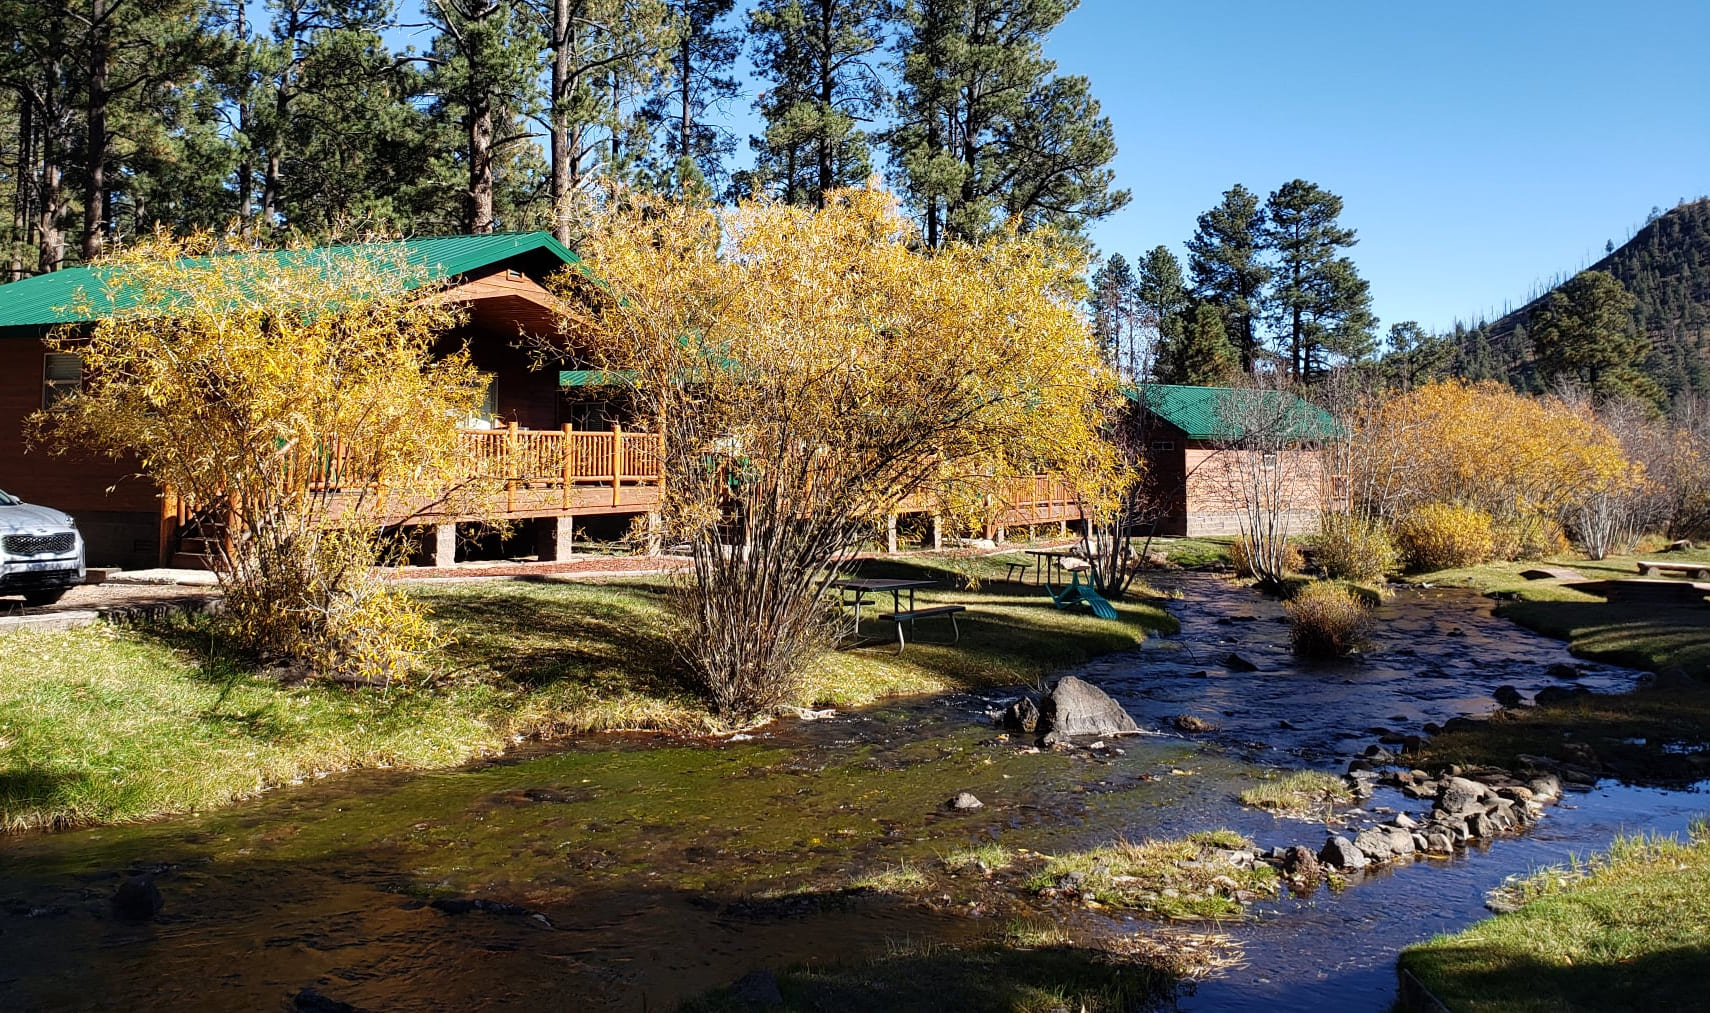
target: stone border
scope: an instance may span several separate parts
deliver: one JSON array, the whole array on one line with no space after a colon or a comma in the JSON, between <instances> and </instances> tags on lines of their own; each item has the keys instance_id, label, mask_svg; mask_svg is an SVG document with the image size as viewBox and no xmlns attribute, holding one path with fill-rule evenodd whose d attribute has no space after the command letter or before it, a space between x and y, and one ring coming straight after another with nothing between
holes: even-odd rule
<instances>
[{"instance_id":1,"label":"stone border","mask_svg":"<svg viewBox=\"0 0 1710 1013\"><path fill-rule=\"evenodd\" d=\"M219 613L223 608L223 599L218 595L187 596L169 600L134 604L112 604L93 609L70 610L33 614L0 617L0 635L21 632L60 632L88 626L103 621L119 626L146 628L177 617Z\"/></svg>"}]
</instances>

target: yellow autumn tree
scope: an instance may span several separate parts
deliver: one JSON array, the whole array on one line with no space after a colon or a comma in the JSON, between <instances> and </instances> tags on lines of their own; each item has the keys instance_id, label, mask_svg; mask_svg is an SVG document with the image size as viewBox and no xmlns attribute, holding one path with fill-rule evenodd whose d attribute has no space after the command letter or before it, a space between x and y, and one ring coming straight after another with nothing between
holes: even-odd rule
<instances>
[{"instance_id":1,"label":"yellow autumn tree","mask_svg":"<svg viewBox=\"0 0 1710 1013\"><path fill-rule=\"evenodd\" d=\"M454 312L417 284L423 279L385 245L223 254L216 234L181 240L159 235L98 262L102 290L82 293L76 315L97 322L68 329L54 338L57 349L83 357L85 388L36 418L38 436L62 448L77 446L128 460L209 526L230 632L262 661L363 679L396 675L435 638L419 606L375 578L381 520L432 507L463 488L455 425L479 406L484 391L478 374L460 350L435 355L435 340L455 321Z\"/></svg>"},{"instance_id":2,"label":"yellow autumn tree","mask_svg":"<svg viewBox=\"0 0 1710 1013\"><path fill-rule=\"evenodd\" d=\"M688 543L694 563L685 594L693 621L682 652L718 712L747 717L788 701L806 660L829 641L832 625L823 603L828 583L878 519L911 495L967 517L1000 506L990 496L1007 477L1056 470L1090 491L1109 487L1110 450L1098 432L1112 389L1077 303L1084 262L1068 245L1007 233L977 244L926 250L890 194L868 189L832 193L822 211L755 201L731 208L621 194L582 246L600 282L569 276L564 283L598 308L597 348L609 369L631 377L644 412L663 427L668 459L663 517L671 538Z\"/></svg>"},{"instance_id":3,"label":"yellow autumn tree","mask_svg":"<svg viewBox=\"0 0 1710 1013\"><path fill-rule=\"evenodd\" d=\"M1499 383L1451 380L1432 384L1408 392L1380 394L1367 409L1354 413L1350 473L1354 501L1372 514L1393 520L1426 503L1454 504L1472 508L1518 529L1523 542L1530 528L1568 515L1591 495L1640 479L1613 432L1587 411L1556 398L1525 395Z\"/></svg>"}]
</instances>

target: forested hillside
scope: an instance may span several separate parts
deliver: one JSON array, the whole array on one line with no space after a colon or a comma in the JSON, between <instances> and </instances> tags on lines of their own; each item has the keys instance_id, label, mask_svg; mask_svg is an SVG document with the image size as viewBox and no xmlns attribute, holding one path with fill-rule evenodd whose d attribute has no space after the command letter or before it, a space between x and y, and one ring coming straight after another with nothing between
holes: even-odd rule
<instances>
[{"instance_id":1,"label":"forested hillside","mask_svg":"<svg viewBox=\"0 0 1710 1013\"><path fill-rule=\"evenodd\" d=\"M1632 314L1638 327L1650 340L1650 349L1640 367L1671 399L1687 393L1710 394L1710 198L1682 204L1648 222L1633 238L1587 269L1605 272L1618 279L1636 301ZM1474 378L1492 378L1510 382L1523 389L1537 389L1541 384L1532 334L1535 316L1559 286L1496 321L1455 332L1455 371Z\"/></svg>"}]
</instances>

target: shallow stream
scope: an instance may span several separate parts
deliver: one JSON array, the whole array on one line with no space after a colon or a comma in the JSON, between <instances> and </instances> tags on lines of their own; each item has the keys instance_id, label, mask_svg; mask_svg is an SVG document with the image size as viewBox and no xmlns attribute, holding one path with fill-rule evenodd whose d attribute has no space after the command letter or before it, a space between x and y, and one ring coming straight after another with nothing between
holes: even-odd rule
<instances>
[{"instance_id":1,"label":"shallow stream","mask_svg":"<svg viewBox=\"0 0 1710 1013\"><path fill-rule=\"evenodd\" d=\"M1510 683L1526 693L1555 682L1549 666L1576 663L1561 646L1490 616L1489 602L1463 591L1403 592L1383 607L1379 650L1358 661L1303 667L1290 656L1276 604L1209 575L1176 577L1182 633L1087 665L1079 673L1110 690L1155 734L1121 741L1122 754L1032 752L993 733L986 715L1004 698L952 697L776 726L748 740L711 744L610 736L471 769L428 775L378 771L336 777L212 815L145 826L15 838L0 842L0 1009L280 1009L305 986L365 1009L529 1008L660 1011L756 969L864 959L906 940L973 941L1013 918L1088 920L1084 913L1031 908L1017 896L941 875L926 896L895 898L852 889L865 873L940 868L949 851L990 840L1038 852L1229 825L1265 845L1322 844L1325 826L1242 809L1233 798L1268 766L1341 768L1381 734L1490 710L1495 687ZM1197 1010L1386 1010L1394 995L1393 956L1402 945L1483 917L1482 895L1509 875L1605 846L1618 830L1678 831L1707 804L1699 794L1610 787L1571 796L1534 829L1443 861L1423 861L1362 879L1343 892L1261 902L1252 921L1224 928L1241 943L1245 964L1180 992L1179 1007ZM154 871L166 905L151 923L116 922L107 903L117 883L135 871ZM1601 690L1627 687L1636 672L1585 665L1575 681ZM1161 731L1184 712L1217 722L1219 732L1191 738ZM1365 810L1425 808L1382 789ZM944 801L971 790L986 807L953 813ZM1144 923L1099 918L1106 933L1154 931ZM1258 670L1231 671L1232 652Z\"/></svg>"}]
</instances>

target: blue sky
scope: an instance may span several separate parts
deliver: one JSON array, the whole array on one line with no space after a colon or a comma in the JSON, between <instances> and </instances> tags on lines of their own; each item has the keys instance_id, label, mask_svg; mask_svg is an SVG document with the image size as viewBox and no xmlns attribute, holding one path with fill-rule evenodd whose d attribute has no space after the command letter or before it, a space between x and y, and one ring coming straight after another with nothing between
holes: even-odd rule
<instances>
[{"instance_id":1,"label":"blue sky","mask_svg":"<svg viewBox=\"0 0 1710 1013\"><path fill-rule=\"evenodd\" d=\"M1118 138L1117 181L1134 194L1130 205L1091 232L1101 249L1133 258L1161 242L1181 251L1198 215L1238 181L1263 195L1296 176L1316 182L1345 199L1344 222L1360 233L1353 256L1370 283L1382 326L1411 318L1435 329L1523 302L1534 284L1602 257L1605 239L1623 242L1652 209L1710 193L1710 79L1702 49L1710 34L1710 3L1705 0L1552 0L1434 0L1428 3L1311 0L1138 2L1083 0L1047 45L1061 72L1088 75Z\"/></svg>"}]
</instances>

